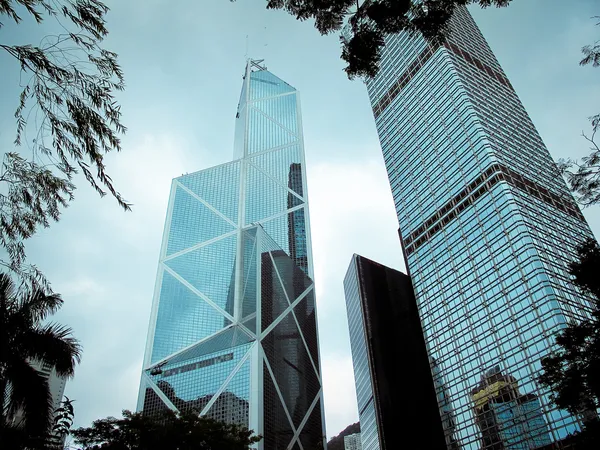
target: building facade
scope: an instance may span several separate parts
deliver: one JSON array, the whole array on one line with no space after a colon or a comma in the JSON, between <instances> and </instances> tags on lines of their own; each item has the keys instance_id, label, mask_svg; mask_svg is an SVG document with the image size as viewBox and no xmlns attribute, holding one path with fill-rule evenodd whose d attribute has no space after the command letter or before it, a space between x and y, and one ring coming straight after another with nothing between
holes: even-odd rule
<instances>
[{"instance_id":1,"label":"building facade","mask_svg":"<svg viewBox=\"0 0 600 450\"><path fill-rule=\"evenodd\" d=\"M246 426L264 437L256 448L267 450L324 448L324 421L316 317L303 143L298 93L295 89L268 71L260 62L250 60L247 65L236 120L234 161L173 179L161 252L137 409L150 414L169 408L178 411L193 409L206 416Z\"/></svg>"},{"instance_id":2,"label":"building facade","mask_svg":"<svg viewBox=\"0 0 600 450\"><path fill-rule=\"evenodd\" d=\"M29 364L47 380L51 401L51 408L53 420L56 416L57 409L61 407L64 395L67 379L58 375L52 365L46 362L35 360L31 360ZM10 418L9 420L13 425L18 427L22 426L25 418L23 409L19 408ZM53 434L49 437L52 444L59 446L64 443L67 435L57 436Z\"/></svg>"},{"instance_id":3,"label":"building facade","mask_svg":"<svg viewBox=\"0 0 600 450\"><path fill-rule=\"evenodd\" d=\"M575 246L592 235L548 151L508 79L466 8L460 7L451 21L451 33L445 44L434 48L421 37L402 34L388 37L378 76L366 82L397 212L405 260L413 282L433 373L444 386L444 395L439 402L442 418L452 421L457 445L464 449L535 448L548 440L558 442L580 427L582 419L556 409L536 381L541 369L540 361L554 347L554 336L569 321L586 317L592 304L570 283L567 264L576 258ZM528 428L509 439L499 407L505 403L489 402L485 408L494 417L492 433L482 429L480 404L473 398L487 375L497 369L506 377L513 377L530 400L525 400L522 395L509 401L513 412L511 430Z\"/></svg>"},{"instance_id":4,"label":"building facade","mask_svg":"<svg viewBox=\"0 0 600 450\"><path fill-rule=\"evenodd\" d=\"M344 450L362 450L361 438L361 434L359 433L355 433L344 437Z\"/></svg>"},{"instance_id":5,"label":"building facade","mask_svg":"<svg viewBox=\"0 0 600 450\"><path fill-rule=\"evenodd\" d=\"M347 271L344 283L361 431L362 449L367 450L392 450L400 448L421 448L431 450L445 450L447 433L449 444L452 438L453 428L444 430L438 407L439 387L433 379L410 277L402 273L355 254Z\"/></svg>"}]
</instances>

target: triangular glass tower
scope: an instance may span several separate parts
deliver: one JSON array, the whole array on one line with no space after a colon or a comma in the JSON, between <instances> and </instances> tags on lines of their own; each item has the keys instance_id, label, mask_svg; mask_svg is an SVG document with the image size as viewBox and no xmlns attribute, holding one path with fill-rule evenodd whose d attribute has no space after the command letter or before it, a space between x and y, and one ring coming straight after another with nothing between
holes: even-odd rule
<instances>
[{"instance_id":1,"label":"triangular glass tower","mask_svg":"<svg viewBox=\"0 0 600 450\"><path fill-rule=\"evenodd\" d=\"M236 122L234 161L173 179L161 252L137 409L151 414L167 408L178 411L193 409L209 417L246 426L264 437L256 448L266 450L296 449L309 450L325 447L324 421L308 211L304 154L298 93L294 88L266 70L261 61L250 60L247 64Z\"/></svg>"}]
</instances>

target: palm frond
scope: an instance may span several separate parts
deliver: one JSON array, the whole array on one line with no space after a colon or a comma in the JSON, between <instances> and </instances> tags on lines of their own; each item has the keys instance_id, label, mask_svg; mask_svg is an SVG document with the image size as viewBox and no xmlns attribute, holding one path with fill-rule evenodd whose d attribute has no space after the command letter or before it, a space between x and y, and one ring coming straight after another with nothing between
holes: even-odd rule
<instances>
[{"instance_id":1,"label":"palm frond","mask_svg":"<svg viewBox=\"0 0 600 450\"><path fill-rule=\"evenodd\" d=\"M14 302L16 292L14 283L9 275L5 273L0 273L0 309L4 310L9 308Z\"/></svg>"},{"instance_id":2,"label":"palm frond","mask_svg":"<svg viewBox=\"0 0 600 450\"><path fill-rule=\"evenodd\" d=\"M58 376L73 376L75 365L80 362L82 349L78 341L72 337L72 332L71 328L54 323L50 323L40 328L36 328L26 331L22 336L20 344L24 353L29 358L45 362L54 367Z\"/></svg>"},{"instance_id":3,"label":"palm frond","mask_svg":"<svg viewBox=\"0 0 600 450\"><path fill-rule=\"evenodd\" d=\"M34 288L33 291L24 293L19 300L19 307L20 313L29 318L34 323L42 321L50 315L54 314L62 306L63 301L60 295L55 293L47 294L39 288Z\"/></svg>"}]
</instances>

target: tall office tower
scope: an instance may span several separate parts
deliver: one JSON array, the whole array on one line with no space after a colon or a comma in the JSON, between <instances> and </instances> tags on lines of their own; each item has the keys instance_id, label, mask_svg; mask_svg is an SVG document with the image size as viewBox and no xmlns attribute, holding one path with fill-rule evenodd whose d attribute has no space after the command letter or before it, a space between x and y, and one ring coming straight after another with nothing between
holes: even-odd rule
<instances>
[{"instance_id":1,"label":"tall office tower","mask_svg":"<svg viewBox=\"0 0 600 450\"><path fill-rule=\"evenodd\" d=\"M444 430L438 410L437 394L440 387L435 384L431 371L410 277L402 273L354 254L344 280L344 284L361 432L362 450L381 450L410 449L445 450L447 433L448 443L452 442L453 429Z\"/></svg>"},{"instance_id":2,"label":"tall office tower","mask_svg":"<svg viewBox=\"0 0 600 450\"><path fill-rule=\"evenodd\" d=\"M308 211L303 143L298 93L295 89L271 73L258 60L247 63L236 121L234 161L173 179L162 246L138 404L138 409L151 414L167 408L178 411L193 409L206 416L247 426L264 437L256 448L267 450L324 448L324 423Z\"/></svg>"},{"instance_id":3,"label":"tall office tower","mask_svg":"<svg viewBox=\"0 0 600 450\"><path fill-rule=\"evenodd\" d=\"M412 279L433 369L444 383L447 403L454 412L455 436L463 449L533 449L547 441L557 442L580 427L582 419L556 409L536 381L541 369L540 361L554 346L554 336L568 321L586 316L591 305L571 283L566 265L576 257L575 246L592 234L550 155L513 88L466 8L460 7L451 21L451 33L445 44L435 49L421 37L402 34L388 37L379 72L367 85L398 217L404 255ZM496 369L519 384L521 391L532 395L533 403L513 402L515 427L538 427L507 441L500 432L489 444L476 395L483 382L487 391L495 391L500 385L486 381ZM500 408L494 394L485 408ZM535 410L535 420L529 420L529 409Z\"/></svg>"}]
</instances>

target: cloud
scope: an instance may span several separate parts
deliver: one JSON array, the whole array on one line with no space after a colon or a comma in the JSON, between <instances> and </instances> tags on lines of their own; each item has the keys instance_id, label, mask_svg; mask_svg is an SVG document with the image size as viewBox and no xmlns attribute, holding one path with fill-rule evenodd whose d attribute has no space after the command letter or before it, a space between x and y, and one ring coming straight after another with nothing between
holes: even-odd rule
<instances>
[{"instance_id":1,"label":"cloud","mask_svg":"<svg viewBox=\"0 0 600 450\"><path fill-rule=\"evenodd\" d=\"M337 434L348 425L358 421L358 415L344 294L343 280L353 253L357 253L398 269L402 267L402 257L397 231L398 225L391 193L383 163L381 158L342 162L332 161L317 163L307 168L309 201L319 327L319 336L325 398L324 404L328 438Z\"/></svg>"},{"instance_id":2,"label":"cloud","mask_svg":"<svg viewBox=\"0 0 600 450\"><path fill-rule=\"evenodd\" d=\"M326 413L326 428L328 439L338 434L347 426L358 421L358 416L357 403L355 391L352 361L351 357L346 356L327 359L322 364L324 395L324 402Z\"/></svg>"},{"instance_id":3,"label":"cloud","mask_svg":"<svg viewBox=\"0 0 600 450\"><path fill-rule=\"evenodd\" d=\"M402 267L402 256L397 231L398 225L391 193L383 161L372 159L341 163L333 162L318 163L307 168L310 216L317 299L320 317L330 314L337 314L341 305L332 303L326 294L333 289L339 291L352 254L357 253L398 269Z\"/></svg>"}]
</instances>

